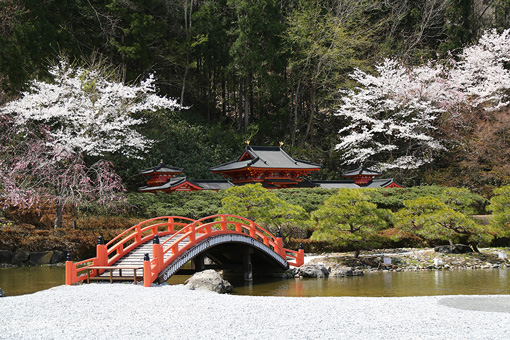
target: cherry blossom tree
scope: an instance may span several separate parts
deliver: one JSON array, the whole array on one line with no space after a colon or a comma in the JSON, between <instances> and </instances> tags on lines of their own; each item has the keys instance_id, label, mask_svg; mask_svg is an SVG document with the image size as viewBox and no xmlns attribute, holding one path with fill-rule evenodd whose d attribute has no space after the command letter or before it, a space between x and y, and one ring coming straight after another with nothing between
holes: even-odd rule
<instances>
[{"instance_id":1,"label":"cherry blossom tree","mask_svg":"<svg viewBox=\"0 0 510 340\"><path fill-rule=\"evenodd\" d=\"M340 142L335 148L344 151L343 155L346 164L362 164L369 160L378 160L378 166L383 170L392 168L413 169L433 160L431 151L443 149L442 143L434 138L435 122L444 110L433 103L441 98L431 99L431 93L437 93L435 78L444 71L440 64L413 69L407 69L398 62L394 60L388 59L376 67L379 76L374 76L356 69L352 76L361 86L345 93L342 104L337 113L348 121L348 125L340 130Z\"/></svg>"},{"instance_id":2,"label":"cherry blossom tree","mask_svg":"<svg viewBox=\"0 0 510 340\"><path fill-rule=\"evenodd\" d=\"M510 71L507 66L510 61L510 28L498 34L496 30L487 31L479 40L477 44L465 48L460 54L460 60L450 71L448 82L450 89L460 94L458 100L465 102L474 107L481 107L486 110L496 110L509 104L509 99L506 92L510 87Z\"/></svg>"},{"instance_id":3,"label":"cherry blossom tree","mask_svg":"<svg viewBox=\"0 0 510 340\"><path fill-rule=\"evenodd\" d=\"M153 75L138 84L126 85L114 78L110 69L100 62L84 67L73 65L63 58L48 71L54 80L50 82L35 80L31 83L29 91L23 93L19 99L8 103L0 109L0 127L2 134L0 152L0 196L4 204L26 208L42 202L53 202L56 207L55 227L61 227L63 208L70 204L78 205L93 201L105 207L122 198L117 193L124 190L121 179L115 172L112 164L102 159L107 154L120 153L128 157L140 157L140 153L150 147L153 142L136 131L135 127L145 121L135 115L149 110L166 109L174 110L180 108L176 101L157 95ZM85 161L86 157L98 160L89 166Z\"/></svg>"},{"instance_id":4,"label":"cherry blossom tree","mask_svg":"<svg viewBox=\"0 0 510 340\"><path fill-rule=\"evenodd\" d=\"M389 58L376 67L377 75L372 75L357 69L351 76L360 86L344 93L341 105L336 114L346 120L346 126L340 130L340 141L335 149L342 150L345 164L362 164L366 162L376 163L381 170L398 168L403 169L414 169L433 161L438 151L445 150L446 143L458 142L443 137L437 132L442 123L450 124L456 130L456 124L463 124L463 116L474 110L492 111L508 105L509 101L507 92L510 87L510 72L507 67L510 57L510 29L499 34L495 31L486 32L479 40L477 44L463 49L456 60L451 54L447 60L437 61L429 61L420 66L407 68L400 62Z\"/></svg>"}]
</instances>

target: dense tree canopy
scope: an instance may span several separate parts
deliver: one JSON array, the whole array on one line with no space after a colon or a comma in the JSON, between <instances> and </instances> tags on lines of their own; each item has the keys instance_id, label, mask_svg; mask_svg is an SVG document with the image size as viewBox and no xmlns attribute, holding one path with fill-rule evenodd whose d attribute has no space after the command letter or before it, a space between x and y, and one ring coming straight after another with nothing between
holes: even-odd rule
<instances>
[{"instance_id":1,"label":"dense tree canopy","mask_svg":"<svg viewBox=\"0 0 510 340\"><path fill-rule=\"evenodd\" d=\"M396 91L394 82L371 109L385 115L378 118L393 135L374 135L374 148L391 156L367 159L365 163L380 163L403 184L439 183L478 188L487 194L493 186L509 182L508 155L494 151L508 149L506 139L487 136L504 136L506 129L499 127L507 123L508 109L497 103L506 101L508 62L505 58L510 8L508 1L489 2L450 0L407 1L355 0L229 0L179 1L175 0L85 1L48 0L43 3L32 0L8 0L0 2L0 105L18 97L29 88L30 79L46 80L51 78L49 65L63 52L73 61L94 55L102 55L118 68L126 81L130 82L156 74L160 95L175 98L190 110L170 116L152 114L144 118L152 124L136 130L156 143L146 154L146 162L129 162L116 156L107 156L120 166L119 172L132 188L136 186L136 169L151 166L162 157L174 165L188 168L199 159L205 163L187 170L195 177L210 177L205 160L213 164L228 160L242 148L240 141L250 139L253 144L274 145L282 140L290 154L323 165L323 171L315 176L338 179L342 172L364 161L363 155L348 155L357 149L337 135L355 129L346 117L336 116L334 112L346 112L341 99L345 92L364 85L383 65L399 74L403 86L410 85L411 91L435 78L457 80L455 87L446 92L460 94L458 103L470 104L444 113L424 102L410 101L387 107L389 93ZM200 154L184 152L196 139L201 143ZM396 168L424 164L411 176ZM455 72L438 75L445 68L450 70L456 62ZM502 85L499 89L492 86L499 79ZM362 146L366 157L371 146ZM489 112L483 109L489 106L498 110ZM333 149L336 144L341 144L340 150ZM392 60L392 67L384 60Z\"/></svg>"},{"instance_id":2,"label":"dense tree canopy","mask_svg":"<svg viewBox=\"0 0 510 340\"><path fill-rule=\"evenodd\" d=\"M313 240L325 240L342 245L349 245L355 249L355 257L358 257L362 249L370 249L379 245L379 239L378 232L389 227L391 223L393 214L389 210L377 208L377 205L369 201L369 197L365 191L353 189L340 189L335 195L327 199L321 207L312 213L313 220L318 224L312 236Z\"/></svg>"},{"instance_id":3,"label":"dense tree canopy","mask_svg":"<svg viewBox=\"0 0 510 340\"><path fill-rule=\"evenodd\" d=\"M241 216L250 219L275 234L278 229L285 238L299 237L303 238L306 234L305 229L309 217L305 210L300 206L291 204L281 199L273 192L263 188L261 184L248 184L246 185L232 187L226 190L225 197L221 200L222 206L219 211L219 213L231 214Z\"/></svg>"},{"instance_id":4,"label":"dense tree canopy","mask_svg":"<svg viewBox=\"0 0 510 340\"><path fill-rule=\"evenodd\" d=\"M461 212L455 210L435 197L425 196L412 200L404 201L405 208L399 211L396 215L398 220L397 225L404 231L412 233L432 242L437 241L449 241L451 245L462 240L469 242L475 251L478 251L478 243L487 244L492 240L495 235L492 231L490 226L477 224L469 217Z\"/></svg>"}]
</instances>

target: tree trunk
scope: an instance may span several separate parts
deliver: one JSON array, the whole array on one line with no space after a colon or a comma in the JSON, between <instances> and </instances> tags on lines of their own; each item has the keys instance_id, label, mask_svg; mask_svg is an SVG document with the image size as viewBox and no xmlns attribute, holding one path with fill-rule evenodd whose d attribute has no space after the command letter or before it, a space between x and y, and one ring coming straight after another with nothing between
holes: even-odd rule
<instances>
[{"instance_id":1,"label":"tree trunk","mask_svg":"<svg viewBox=\"0 0 510 340\"><path fill-rule=\"evenodd\" d=\"M247 75L245 80L246 84L245 85L244 110L244 132L246 132L248 127L249 121L249 92L250 80L248 75Z\"/></svg>"},{"instance_id":2,"label":"tree trunk","mask_svg":"<svg viewBox=\"0 0 510 340\"><path fill-rule=\"evenodd\" d=\"M55 202L56 206L56 218L54 224L54 228L62 228L63 214L63 203L61 199L57 198Z\"/></svg>"},{"instance_id":3,"label":"tree trunk","mask_svg":"<svg viewBox=\"0 0 510 340\"><path fill-rule=\"evenodd\" d=\"M301 79L299 79L296 90L295 94L294 105L294 111L292 135L291 144L291 149L293 149L295 144L297 144L296 141L296 135L298 128L298 115L299 103L298 105L299 100L299 96L301 84Z\"/></svg>"},{"instance_id":4,"label":"tree trunk","mask_svg":"<svg viewBox=\"0 0 510 340\"><path fill-rule=\"evenodd\" d=\"M479 253L480 253L480 252L477 246L478 244L479 243L475 241L471 241L470 244L474 252Z\"/></svg>"}]
</instances>

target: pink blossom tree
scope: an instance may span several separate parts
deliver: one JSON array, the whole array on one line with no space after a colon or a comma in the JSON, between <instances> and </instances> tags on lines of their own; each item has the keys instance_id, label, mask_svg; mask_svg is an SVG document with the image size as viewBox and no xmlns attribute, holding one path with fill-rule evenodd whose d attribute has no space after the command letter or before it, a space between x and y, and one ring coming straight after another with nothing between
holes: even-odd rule
<instances>
[{"instance_id":1,"label":"pink blossom tree","mask_svg":"<svg viewBox=\"0 0 510 340\"><path fill-rule=\"evenodd\" d=\"M139 84L126 85L112 78L111 70L100 63L85 67L73 65L63 58L49 70L53 82L33 80L29 91L22 93L21 97L0 108L0 133L0 197L5 205L12 205L25 208L41 203L54 202L56 209L55 227L61 227L64 207L71 204L76 205L92 202L108 207L123 199L118 193L124 190L121 179L115 172L112 164L100 158L111 153L121 153L127 157L140 157L140 153L150 147L153 142L136 131L135 126L142 124L145 120L134 115L149 110L168 109L172 110L180 108L176 101L157 95L152 74ZM91 165L87 165L84 158L90 156L98 160Z\"/></svg>"}]
</instances>

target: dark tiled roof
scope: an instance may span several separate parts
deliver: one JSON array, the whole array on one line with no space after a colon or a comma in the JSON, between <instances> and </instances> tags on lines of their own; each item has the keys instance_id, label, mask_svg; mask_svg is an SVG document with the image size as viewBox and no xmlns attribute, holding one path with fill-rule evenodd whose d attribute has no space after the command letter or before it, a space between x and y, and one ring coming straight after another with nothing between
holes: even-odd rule
<instances>
[{"instance_id":1,"label":"dark tiled roof","mask_svg":"<svg viewBox=\"0 0 510 340\"><path fill-rule=\"evenodd\" d=\"M305 169L314 170L312 169L320 170L321 165L291 158L285 151L279 147L269 147L247 146L243 155L247 153L253 158L240 161L242 154L238 159L238 161L229 162L209 169L213 172L221 172L241 169L246 168L263 168L286 169Z\"/></svg>"},{"instance_id":2,"label":"dark tiled roof","mask_svg":"<svg viewBox=\"0 0 510 340\"><path fill-rule=\"evenodd\" d=\"M170 178L166 183L159 186L148 186L140 187L138 190L141 192L147 191L162 190L169 189L173 187L177 186L183 183L187 180L186 177L177 177L173 178Z\"/></svg>"},{"instance_id":3,"label":"dark tiled roof","mask_svg":"<svg viewBox=\"0 0 510 340\"><path fill-rule=\"evenodd\" d=\"M402 186L398 184L392 179L375 179L371 181L371 182L364 186L362 187L371 188L383 188L393 183L397 184L398 186Z\"/></svg>"},{"instance_id":4,"label":"dark tiled roof","mask_svg":"<svg viewBox=\"0 0 510 340\"><path fill-rule=\"evenodd\" d=\"M366 185L360 186L351 181L313 181L313 183L318 185L320 188L329 189L333 189L346 188L350 189L359 188L384 188L393 183L397 184L399 186L393 179L375 179Z\"/></svg>"},{"instance_id":5,"label":"dark tiled roof","mask_svg":"<svg viewBox=\"0 0 510 340\"><path fill-rule=\"evenodd\" d=\"M380 176L382 173L378 171L369 169L362 167L360 167L354 170L350 170L343 173L343 176L350 177L348 176L365 175L376 176Z\"/></svg>"},{"instance_id":6,"label":"dark tiled roof","mask_svg":"<svg viewBox=\"0 0 510 340\"><path fill-rule=\"evenodd\" d=\"M190 180L191 183L196 185L200 187L204 190L222 190L227 189L233 186L234 186L230 181L226 180Z\"/></svg>"},{"instance_id":7,"label":"dark tiled roof","mask_svg":"<svg viewBox=\"0 0 510 340\"><path fill-rule=\"evenodd\" d=\"M169 166L162 162L160 162L157 166L140 171L140 174L145 175L153 173L171 173L178 174L183 172L183 169L171 166Z\"/></svg>"},{"instance_id":8,"label":"dark tiled roof","mask_svg":"<svg viewBox=\"0 0 510 340\"><path fill-rule=\"evenodd\" d=\"M361 187L351 181L345 180L337 180L339 181L332 180L328 181L324 180L326 181L311 181L315 184L321 188L328 189L349 188L359 188Z\"/></svg>"},{"instance_id":9,"label":"dark tiled roof","mask_svg":"<svg viewBox=\"0 0 510 340\"><path fill-rule=\"evenodd\" d=\"M175 177L177 178L172 178L164 184L159 186L146 186L139 188L140 192L163 190L171 189L187 182L192 185L200 187L204 190L220 190L227 189L233 186L233 184L227 180L188 180L187 177Z\"/></svg>"}]
</instances>

